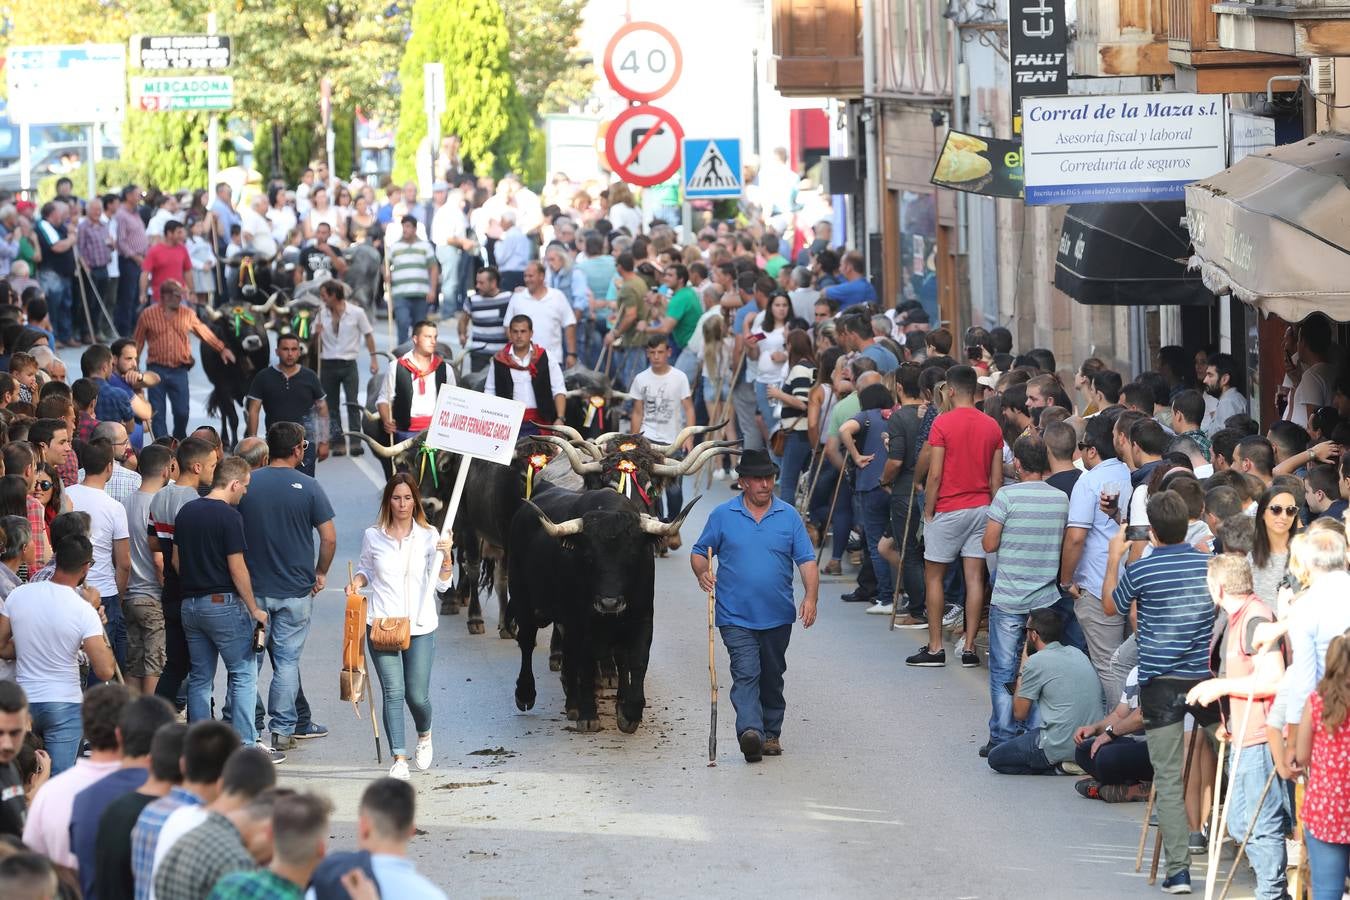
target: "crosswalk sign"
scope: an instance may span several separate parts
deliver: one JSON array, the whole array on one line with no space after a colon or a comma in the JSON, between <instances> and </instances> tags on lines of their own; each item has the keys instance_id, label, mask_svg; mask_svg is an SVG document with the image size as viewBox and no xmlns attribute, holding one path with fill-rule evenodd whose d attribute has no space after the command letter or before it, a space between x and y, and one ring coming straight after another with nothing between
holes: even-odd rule
<instances>
[{"instance_id":1,"label":"crosswalk sign","mask_svg":"<svg viewBox=\"0 0 1350 900\"><path fill-rule=\"evenodd\" d=\"M741 167L740 140L733 138L723 139L685 139L683 148L684 172L684 191L687 199L698 199L739 198L742 194L743 182Z\"/></svg>"}]
</instances>

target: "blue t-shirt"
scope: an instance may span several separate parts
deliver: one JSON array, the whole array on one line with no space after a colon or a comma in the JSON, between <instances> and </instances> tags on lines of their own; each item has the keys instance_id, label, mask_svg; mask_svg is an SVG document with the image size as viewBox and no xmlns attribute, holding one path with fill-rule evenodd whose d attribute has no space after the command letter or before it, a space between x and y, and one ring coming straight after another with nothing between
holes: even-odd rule
<instances>
[{"instance_id":1,"label":"blue t-shirt","mask_svg":"<svg viewBox=\"0 0 1350 900\"><path fill-rule=\"evenodd\" d=\"M1216 608L1206 582L1209 556L1194 549L1189 543L1155 547L1151 554L1127 566L1113 594L1113 600L1121 614L1127 613L1131 599L1137 602L1137 631L1139 680L1142 685L1157 676L1194 679L1210 677L1210 651Z\"/></svg>"},{"instance_id":2,"label":"blue t-shirt","mask_svg":"<svg viewBox=\"0 0 1350 900\"><path fill-rule=\"evenodd\" d=\"M691 553L706 556L710 548L716 558L716 624L765 630L793 623L797 617L793 594L793 566L813 561L815 555L801 518L792 507L775 496L769 509L757 523L746 509L742 497L738 496L714 509Z\"/></svg>"},{"instance_id":3,"label":"blue t-shirt","mask_svg":"<svg viewBox=\"0 0 1350 900\"><path fill-rule=\"evenodd\" d=\"M1074 583L1100 598L1105 577L1110 541L1120 528L1117 522L1101 511L1099 501L1102 488L1110 484L1119 490L1122 504L1128 501L1130 485L1128 468L1117 458L1100 463L1080 476L1071 491L1067 526L1087 529L1081 556L1073 577Z\"/></svg>"},{"instance_id":4,"label":"blue t-shirt","mask_svg":"<svg viewBox=\"0 0 1350 900\"><path fill-rule=\"evenodd\" d=\"M95 867L96 842L100 822L109 805L118 799L140 788L147 781L148 769L129 767L116 770L77 793L74 799L70 821L70 848L79 861L79 873L83 898L96 898Z\"/></svg>"},{"instance_id":5,"label":"blue t-shirt","mask_svg":"<svg viewBox=\"0 0 1350 900\"><path fill-rule=\"evenodd\" d=\"M98 386L99 390L95 404L94 415L99 422L109 421L123 423L134 419L131 404L131 395L109 381L92 377L91 381Z\"/></svg>"},{"instance_id":6,"label":"blue t-shirt","mask_svg":"<svg viewBox=\"0 0 1350 900\"><path fill-rule=\"evenodd\" d=\"M861 351L860 355L871 360L876 363L879 372L884 375L893 371L899 366L899 362L886 346L877 343L873 343Z\"/></svg>"},{"instance_id":7,"label":"blue t-shirt","mask_svg":"<svg viewBox=\"0 0 1350 900\"><path fill-rule=\"evenodd\" d=\"M888 456L885 440L891 409L868 409L852 417L862 428L854 437L860 456L872 455L872 461L868 466L858 469L855 479L855 491L860 492L869 491L879 487Z\"/></svg>"},{"instance_id":8,"label":"blue t-shirt","mask_svg":"<svg viewBox=\"0 0 1350 900\"><path fill-rule=\"evenodd\" d=\"M333 510L324 490L313 478L290 467L268 466L253 472L247 493L237 508L243 519L247 549L245 556L255 593L259 596L274 598L309 597L315 582L315 528L333 519Z\"/></svg>"},{"instance_id":9,"label":"blue t-shirt","mask_svg":"<svg viewBox=\"0 0 1350 900\"><path fill-rule=\"evenodd\" d=\"M830 286L824 290L824 296L829 299L837 301L841 310L858 304L876 302L876 294L874 288L866 278L859 278L852 281L846 280Z\"/></svg>"},{"instance_id":10,"label":"blue t-shirt","mask_svg":"<svg viewBox=\"0 0 1350 900\"><path fill-rule=\"evenodd\" d=\"M131 444L134 449L140 450L144 443L144 426L140 420L136 420L134 428L130 435ZM131 396L133 392L131 386L120 376L114 373L108 379L108 384L127 394L129 406Z\"/></svg>"},{"instance_id":11,"label":"blue t-shirt","mask_svg":"<svg viewBox=\"0 0 1350 900\"><path fill-rule=\"evenodd\" d=\"M174 525L174 543L181 561L178 567L182 598L198 597L218 593L234 593L236 589L228 568L227 556L245 552L247 547L242 518L236 508L221 500L203 497L188 503L179 510Z\"/></svg>"}]
</instances>

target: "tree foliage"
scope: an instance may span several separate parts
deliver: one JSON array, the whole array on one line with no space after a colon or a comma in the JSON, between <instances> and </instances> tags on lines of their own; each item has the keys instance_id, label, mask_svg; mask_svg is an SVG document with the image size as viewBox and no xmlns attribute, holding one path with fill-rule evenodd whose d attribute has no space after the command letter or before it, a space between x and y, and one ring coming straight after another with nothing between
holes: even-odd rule
<instances>
[{"instance_id":1,"label":"tree foliage","mask_svg":"<svg viewBox=\"0 0 1350 900\"><path fill-rule=\"evenodd\" d=\"M474 162L479 172L500 172L518 168L527 160L529 137L529 114L512 78L509 51L511 41L501 7L496 0L415 0L412 10L412 27L400 68L400 105L396 135L395 180L413 177L416 149L428 132L424 108L423 65L429 62L443 62L446 82L446 108L440 124L442 135L454 133L461 137L461 153Z\"/></svg>"},{"instance_id":2,"label":"tree foliage","mask_svg":"<svg viewBox=\"0 0 1350 900\"><path fill-rule=\"evenodd\" d=\"M516 87L527 107L536 118L548 112L564 112L571 106L581 104L587 97L595 80L594 67L577 46L586 0L501 0L510 39L509 57Z\"/></svg>"}]
</instances>

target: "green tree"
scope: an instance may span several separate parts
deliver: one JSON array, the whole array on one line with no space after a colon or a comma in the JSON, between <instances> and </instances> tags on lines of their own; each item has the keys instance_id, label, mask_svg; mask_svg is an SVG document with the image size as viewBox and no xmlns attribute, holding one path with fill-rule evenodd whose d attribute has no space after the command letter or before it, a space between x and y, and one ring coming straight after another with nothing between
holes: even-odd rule
<instances>
[{"instance_id":1,"label":"green tree","mask_svg":"<svg viewBox=\"0 0 1350 900\"><path fill-rule=\"evenodd\" d=\"M581 105L589 95L596 76L592 63L579 49L579 36L586 0L501 0L510 39L509 54L517 90L535 119L549 112L565 112L571 105Z\"/></svg>"},{"instance_id":2,"label":"green tree","mask_svg":"<svg viewBox=\"0 0 1350 900\"><path fill-rule=\"evenodd\" d=\"M394 178L399 181L414 176L416 149L427 133L423 86L423 64L430 62L444 63L446 83L446 108L441 123L441 134L459 134L462 152L483 173L519 169L527 159L529 140L529 114L513 80L509 52L510 37L502 10L496 0L413 0L412 27L400 67L400 107L396 132Z\"/></svg>"}]
</instances>

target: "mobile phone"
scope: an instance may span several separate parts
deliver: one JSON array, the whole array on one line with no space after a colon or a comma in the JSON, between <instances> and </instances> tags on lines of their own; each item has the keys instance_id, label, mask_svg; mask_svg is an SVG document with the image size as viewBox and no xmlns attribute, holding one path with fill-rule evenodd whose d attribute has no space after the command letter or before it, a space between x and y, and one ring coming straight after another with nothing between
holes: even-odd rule
<instances>
[{"instance_id":1,"label":"mobile phone","mask_svg":"<svg viewBox=\"0 0 1350 900\"><path fill-rule=\"evenodd\" d=\"M1129 541L1145 541L1149 540L1149 526L1145 525L1131 525L1126 527L1126 539Z\"/></svg>"},{"instance_id":2,"label":"mobile phone","mask_svg":"<svg viewBox=\"0 0 1350 900\"><path fill-rule=\"evenodd\" d=\"M746 339L752 343L757 343L763 340L767 335L764 333L756 333L751 335Z\"/></svg>"},{"instance_id":3,"label":"mobile phone","mask_svg":"<svg viewBox=\"0 0 1350 900\"><path fill-rule=\"evenodd\" d=\"M253 646L254 652L262 652L266 646L265 625L260 622L255 625L253 637Z\"/></svg>"}]
</instances>

